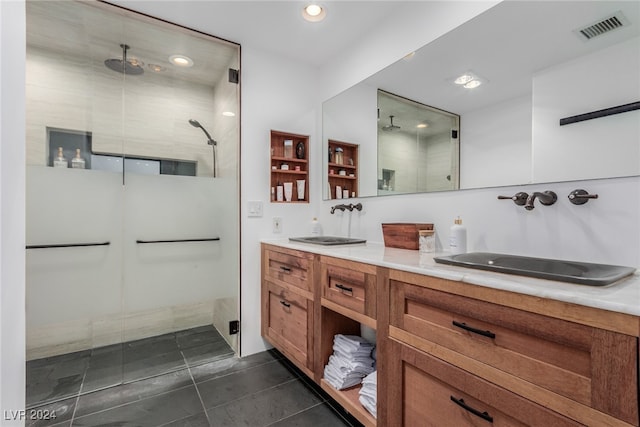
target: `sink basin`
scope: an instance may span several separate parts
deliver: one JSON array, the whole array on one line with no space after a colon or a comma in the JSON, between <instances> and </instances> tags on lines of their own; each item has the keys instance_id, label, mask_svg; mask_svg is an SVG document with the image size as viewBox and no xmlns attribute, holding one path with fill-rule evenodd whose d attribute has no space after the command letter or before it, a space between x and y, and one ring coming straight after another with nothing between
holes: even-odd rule
<instances>
[{"instance_id":1,"label":"sink basin","mask_svg":"<svg viewBox=\"0 0 640 427\"><path fill-rule=\"evenodd\" d=\"M364 243L367 241L364 239L350 238L346 237L324 236L312 236L308 237L293 237L289 238L290 241L330 246L328 245L336 245L355 244Z\"/></svg>"},{"instance_id":2,"label":"sink basin","mask_svg":"<svg viewBox=\"0 0 640 427\"><path fill-rule=\"evenodd\" d=\"M493 253L478 252L438 257L434 258L434 262L471 268L545 279L595 286L604 286L615 282L635 272L635 268L621 266L570 261L528 257Z\"/></svg>"}]
</instances>

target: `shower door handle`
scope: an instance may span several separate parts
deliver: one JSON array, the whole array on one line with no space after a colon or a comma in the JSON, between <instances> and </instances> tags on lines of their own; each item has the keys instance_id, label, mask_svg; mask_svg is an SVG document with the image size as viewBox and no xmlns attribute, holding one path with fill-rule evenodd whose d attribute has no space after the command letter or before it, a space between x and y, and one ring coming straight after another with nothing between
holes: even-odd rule
<instances>
[{"instance_id":1,"label":"shower door handle","mask_svg":"<svg viewBox=\"0 0 640 427\"><path fill-rule=\"evenodd\" d=\"M198 242L215 241L219 241L221 237L215 237L213 238L188 239L163 240L136 240L137 245L138 244L142 244L163 243L169 243L192 242Z\"/></svg>"},{"instance_id":2,"label":"shower door handle","mask_svg":"<svg viewBox=\"0 0 640 427\"><path fill-rule=\"evenodd\" d=\"M105 242L100 242L80 243L60 244L38 245L26 245L25 249L40 249L57 248L80 247L99 246L103 246L110 245L109 241Z\"/></svg>"}]
</instances>

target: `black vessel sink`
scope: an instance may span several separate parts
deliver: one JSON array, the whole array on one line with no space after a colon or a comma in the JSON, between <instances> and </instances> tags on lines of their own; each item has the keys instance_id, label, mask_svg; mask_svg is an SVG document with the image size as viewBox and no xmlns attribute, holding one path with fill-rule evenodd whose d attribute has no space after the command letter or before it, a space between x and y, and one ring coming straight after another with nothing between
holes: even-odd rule
<instances>
[{"instance_id":1,"label":"black vessel sink","mask_svg":"<svg viewBox=\"0 0 640 427\"><path fill-rule=\"evenodd\" d=\"M435 257L434 262L471 268L532 277L595 286L604 286L615 282L634 273L635 268L621 266L570 261L538 258L492 253L477 252L449 256Z\"/></svg>"},{"instance_id":2,"label":"black vessel sink","mask_svg":"<svg viewBox=\"0 0 640 427\"><path fill-rule=\"evenodd\" d=\"M289 240L295 242L310 243L320 245L338 245L353 244L366 243L365 239L350 238L346 237L324 236L311 236L309 237L290 237Z\"/></svg>"}]
</instances>

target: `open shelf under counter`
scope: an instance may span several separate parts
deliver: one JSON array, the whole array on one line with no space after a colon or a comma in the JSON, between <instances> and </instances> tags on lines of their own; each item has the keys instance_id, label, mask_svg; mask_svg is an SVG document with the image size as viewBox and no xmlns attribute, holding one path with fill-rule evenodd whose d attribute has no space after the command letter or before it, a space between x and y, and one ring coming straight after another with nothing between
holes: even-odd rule
<instances>
[{"instance_id":1,"label":"open shelf under counter","mask_svg":"<svg viewBox=\"0 0 640 427\"><path fill-rule=\"evenodd\" d=\"M362 384L342 390L337 390L324 379L321 379L321 388L325 391L345 409L366 427L376 427L377 423L375 418L363 407L359 400L359 392Z\"/></svg>"}]
</instances>

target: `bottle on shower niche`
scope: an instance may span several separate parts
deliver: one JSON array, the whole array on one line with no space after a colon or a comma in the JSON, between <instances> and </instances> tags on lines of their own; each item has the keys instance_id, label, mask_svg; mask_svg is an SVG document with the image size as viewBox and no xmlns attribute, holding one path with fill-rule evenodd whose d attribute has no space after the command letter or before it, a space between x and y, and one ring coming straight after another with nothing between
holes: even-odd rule
<instances>
[{"instance_id":1,"label":"bottle on shower niche","mask_svg":"<svg viewBox=\"0 0 640 427\"><path fill-rule=\"evenodd\" d=\"M82 157L81 154L80 149L76 149L76 154L74 158L72 159L71 163L71 167L74 168L81 169L85 169L85 161Z\"/></svg>"},{"instance_id":2,"label":"bottle on shower niche","mask_svg":"<svg viewBox=\"0 0 640 427\"><path fill-rule=\"evenodd\" d=\"M64 156L63 149L62 147L58 147L58 151L56 157L54 157L53 162L53 167L58 168L67 168L68 164L67 160Z\"/></svg>"},{"instance_id":3,"label":"bottle on shower niche","mask_svg":"<svg viewBox=\"0 0 640 427\"><path fill-rule=\"evenodd\" d=\"M450 233L450 242L449 240L450 250L451 254L459 254L466 253L467 249L467 232L466 228L462 223L462 219L458 216L454 221L454 225L451 226Z\"/></svg>"}]
</instances>

